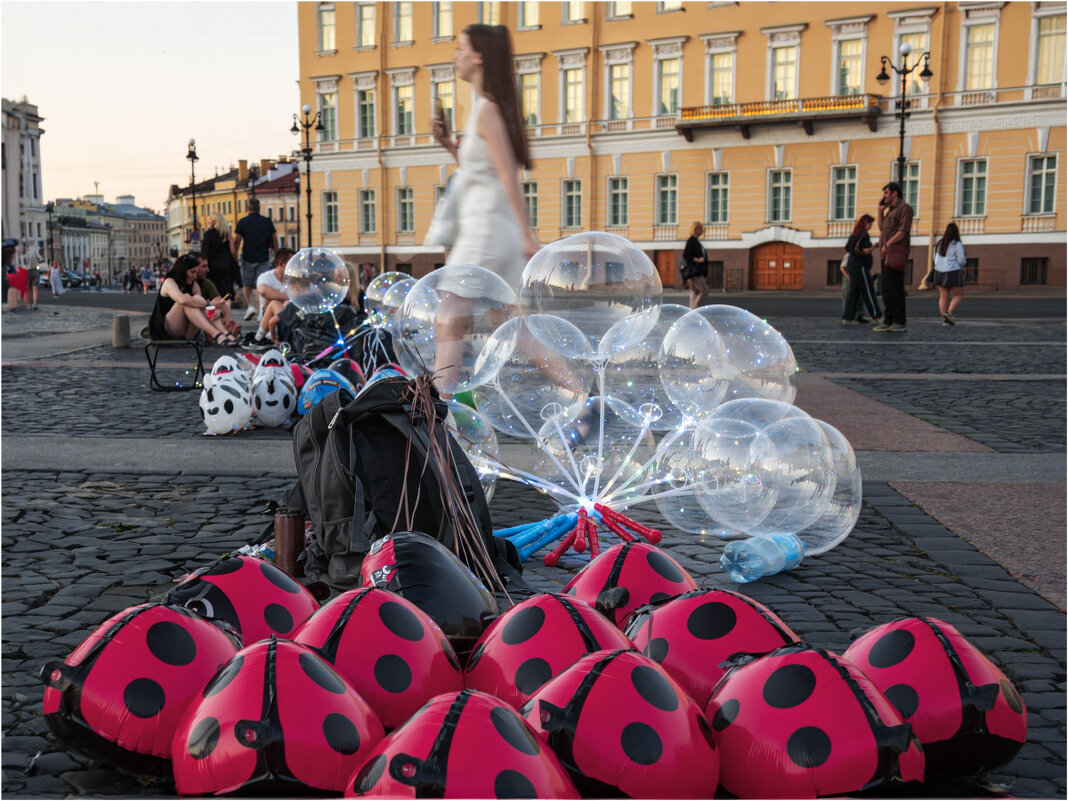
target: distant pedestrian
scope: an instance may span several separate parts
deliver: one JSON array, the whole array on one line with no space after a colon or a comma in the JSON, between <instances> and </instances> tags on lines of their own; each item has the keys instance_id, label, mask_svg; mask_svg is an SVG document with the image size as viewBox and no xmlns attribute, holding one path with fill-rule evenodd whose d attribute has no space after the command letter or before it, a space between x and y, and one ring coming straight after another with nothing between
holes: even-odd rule
<instances>
[{"instance_id":1,"label":"distant pedestrian","mask_svg":"<svg viewBox=\"0 0 1068 801\"><path fill-rule=\"evenodd\" d=\"M682 276L690 293L689 308L695 309L704 303L708 292L706 251L700 241L704 231L703 224L699 222L694 222L691 229L691 234L686 243L683 254L682 267Z\"/></svg>"},{"instance_id":2,"label":"distant pedestrian","mask_svg":"<svg viewBox=\"0 0 1068 801\"><path fill-rule=\"evenodd\" d=\"M936 244L935 248L933 285L939 290L939 309L943 318L943 325L955 325L954 313L961 303L966 279L964 268L966 264L966 257L958 227L955 223L951 222L947 225L943 236Z\"/></svg>"},{"instance_id":3,"label":"distant pedestrian","mask_svg":"<svg viewBox=\"0 0 1068 801\"><path fill-rule=\"evenodd\" d=\"M49 272L49 280L54 300L57 300L64 291L62 283L62 274L58 264L53 263Z\"/></svg>"},{"instance_id":4,"label":"distant pedestrian","mask_svg":"<svg viewBox=\"0 0 1068 801\"><path fill-rule=\"evenodd\" d=\"M142 289L142 294L148 294L148 293L152 278L152 275L146 264L140 269L139 278Z\"/></svg>"},{"instance_id":5,"label":"distant pedestrian","mask_svg":"<svg viewBox=\"0 0 1068 801\"><path fill-rule=\"evenodd\" d=\"M882 290L885 312L882 324L874 326L875 331L903 332L907 330L905 284L905 278L910 252L910 234L914 213L912 207L902 199L902 191L899 183L891 182L883 187L883 194L878 207L880 234L880 245Z\"/></svg>"},{"instance_id":6,"label":"distant pedestrian","mask_svg":"<svg viewBox=\"0 0 1068 801\"><path fill-rule=\"evenodd\" d=\"M97 291L102 291L103 277L99 270L99 269L93 271L93 284Z\"/></svg>"},{"instance_id":7,"label":"distant pedestrian","mask_svg":"<svg viewBox=\"0 0 1068 801\"><path fill-rule=\"evenodd\" d=\"M39 293L39 289L42 273L41 267L45 267L47 271L47 266L42 263L35 262L29 269L27 302L31 304L31 308L35 310L38 308Z\"/></svg>"},{"instance_id":8,"label":"distant pedestrian","mask_svg":"<svg viewBox=\"0 0 1068 801\"><path fill-rule=\"evenodd\" d=\"M261 203L255 198L250 198L247 202L248 215L239 220L230 241L231 254L236 261L241 248L241 282L247 308L243 319L250 320L258 313L259 301L256 290L258 276L271 268L271 252L278 249L277 233L273 222L259 213Z\"/></svg>"},{"instance_id":9,"label":"distant pedestrian","mask_svg":"<svg viewBox=\"0 0 1068 801\"><path fill-rule=\"evenodd\" d=\"M843 299L842 324L850 325L870 322L858 305L862 303L871 319L878 320L882 315L871 278L871 273L873 244L868 233L874 221L872 215L864 214L859 217L845 246L846 262L843 271L847 284Z\"/></svg>"},{"instance_id":10,"label":"distant pedestrian","mask_svg":"<svg viewBox=\"0 0 1068 801\"><path fill-rule=\"evenodd\" d=\"M232 295L236 279L240 269L237 265L231 252L229 225L224 215L216 213L208 216L207 228L204 233L201 251L208 264L208 277L220 292L227 296Z\"/></svg>"}]
</instances>

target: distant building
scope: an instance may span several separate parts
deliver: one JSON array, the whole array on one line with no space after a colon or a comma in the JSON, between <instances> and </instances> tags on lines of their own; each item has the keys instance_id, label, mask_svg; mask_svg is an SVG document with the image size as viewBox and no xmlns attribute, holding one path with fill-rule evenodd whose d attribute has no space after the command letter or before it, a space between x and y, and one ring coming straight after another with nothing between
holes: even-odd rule
<instances>
[{"instance_id":1,"label":"distant building","mask_svg":"<svg viewBox=\"0 0 1068 801\"><path fill-rule=\"evenodd\" d=\"M102 197L95 195L77 199L60 198L56 201L53 219L56 258L65 269L99 269L106 280L111 281L131 267L157 267L166 260L166 240L165 218L151 210L138 207L133 196L119 196L114 204L103 202Z\"/></svg>"},{"instance_id":2,"label":"distant building","mask_svg":"<svg viewBox=\"0 0 1068 801\"><path fill-rule=\"evenodd\" d=\"M24 97L18 101L2 99L3 126L2 133L2 196L0 202L2 209L2 239L18 239L17 262L24 266L46 259L47 222L41 184L40 138L45 132L40 126L44 118L39 115L38 108Z\"/></svg>"}]
</instances>

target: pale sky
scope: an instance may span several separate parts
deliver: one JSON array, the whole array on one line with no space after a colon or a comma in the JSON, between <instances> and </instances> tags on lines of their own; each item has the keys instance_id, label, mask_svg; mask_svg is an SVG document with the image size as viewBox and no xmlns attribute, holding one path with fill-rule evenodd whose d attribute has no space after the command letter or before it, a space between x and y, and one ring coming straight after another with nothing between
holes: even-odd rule
<instances>
[{"instance_id":1,"label":"pale sky","mask_svg":"<svg viewBox=\"0 0 1068 801\"><path fill-rule=\"evenodd\" d=\"M226 171L241 158L252 163L292 152L299 138L289 133L293 113L300 109L296 2L205 2L198 0L179 2L54 2L47 0L0 2L0 46L2 93L7 100L29 99L44 118L41 145L43 195L46 200L95 194L94 180L107 203L124 194L134 194L137 205L163 213L170 184L189 185L191 164L185 157L190 137L197 142L196 180Z\"/></svg>"}]
</instances>

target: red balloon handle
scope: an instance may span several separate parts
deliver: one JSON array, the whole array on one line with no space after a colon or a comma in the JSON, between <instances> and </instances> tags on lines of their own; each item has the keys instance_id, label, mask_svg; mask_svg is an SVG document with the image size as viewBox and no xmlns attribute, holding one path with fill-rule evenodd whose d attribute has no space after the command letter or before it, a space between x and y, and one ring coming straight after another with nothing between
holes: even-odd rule
<instances>
[{"instance_id":1,"label":"red balloon handle","mask_svg":"<svg viewBox=\"0 0 1068 801\"><path fill-rule=\"evenodd\" d=\"M577 534L577 526L567 536L560 545L544 557L544 564L551 567L556 565L559 559L575 541Z\"/></svg>"}]
</instances>

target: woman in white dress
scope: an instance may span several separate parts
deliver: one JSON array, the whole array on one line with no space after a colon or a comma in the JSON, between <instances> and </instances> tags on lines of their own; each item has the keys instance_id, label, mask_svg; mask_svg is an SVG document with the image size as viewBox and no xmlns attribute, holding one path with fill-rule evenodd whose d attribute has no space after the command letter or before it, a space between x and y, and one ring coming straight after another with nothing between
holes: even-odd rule
<instances>
[{"instance_id":1,"label":"woman in white dress","mask_svg":"<svg viewBox=\"0 0 1068 801\"><path fill-rule=\"evenodd\" d=\"M62 284L62 278L61 271L57 264L53 263L49 271L49 280L53 295L53 299L57 299L64 291Z\"/></svg>"}]
</instances>

